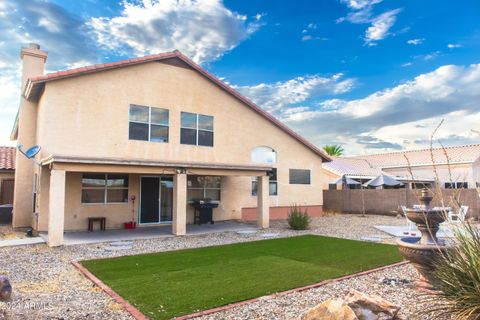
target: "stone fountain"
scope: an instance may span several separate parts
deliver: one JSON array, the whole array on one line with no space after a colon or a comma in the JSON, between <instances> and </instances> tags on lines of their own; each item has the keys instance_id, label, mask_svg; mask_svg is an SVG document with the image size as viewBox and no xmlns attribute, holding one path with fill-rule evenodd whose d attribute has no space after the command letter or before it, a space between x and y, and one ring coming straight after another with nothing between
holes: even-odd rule
<instances>
[{"instance_id":1,"label":"stone fountain","mask_svg":"<svg viewBox=\"0 0 480 320\"><path fill-rule=\"evenodd\" d=\"M436 235L439 229L441 223L445 221L446 217L446 208L432 208L430 204L433 198L429 193L427 189L423 189L419 200L424 204L418 208L407 208L406 213L407 217L410 221L414 222L421 233L421 237L405 237L397 240L400 252L403 257L411 262L425 280L432 283L436 262L443 252L444 254L448 248L443 240L439 240Z\"/></svg>"}]
</instances>

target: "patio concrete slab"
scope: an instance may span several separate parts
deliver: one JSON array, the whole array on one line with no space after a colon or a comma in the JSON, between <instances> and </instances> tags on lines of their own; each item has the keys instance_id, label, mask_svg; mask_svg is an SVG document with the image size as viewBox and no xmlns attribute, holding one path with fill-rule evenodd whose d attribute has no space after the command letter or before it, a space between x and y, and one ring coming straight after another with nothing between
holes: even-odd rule
<instances>
[{"instance_id":1,"label":"patio concrete slab","mask_svg":"<svg viewBox=\"0 0 480 320\"><path fill-rule=\"evenodd\" d=\"M373 226L377 229L384 232L396 237L419 236L421 235L420 231L415 226L411 228L407 226ZM437 237L442 238L448 238L453 237L453 233L447 225L442 225L437 233Z\"/></svg>"},{"instance_id":2,"label":"patio concrete slab","mask_svg":"<svg viewBox=\"0 0 480 320\"><path fill-rule=\"evenodd\" d=\"M64 245L68 246L71 245L88 244L108 242L129 241L134 240L149 239L174 236L171 232L172 228L171 225L161 225L163 226L147 227L141 227L131 230L117 230L95 231L91 232L87 231L73 232L65 232L64 237ZM192 225L187 225L187 235L195 235L222 232L255 231L259 231L256 225L233 221L221 221L214 224ZM46 241L48 236L46 232L39 235Z\"/></svg>"},{"instance_id":3,"label":"patio concrete slab","mask_svg":"<svg viewBox=\"0 0 480 320\"><path fill-rule=\"evenodd\" d=\"M28 245L44 243L47 242L41 237L33 237L31 238L12 239L4 240L0 240L0 247L6 247L15 246Z\"/></svg>"}]
</instances>

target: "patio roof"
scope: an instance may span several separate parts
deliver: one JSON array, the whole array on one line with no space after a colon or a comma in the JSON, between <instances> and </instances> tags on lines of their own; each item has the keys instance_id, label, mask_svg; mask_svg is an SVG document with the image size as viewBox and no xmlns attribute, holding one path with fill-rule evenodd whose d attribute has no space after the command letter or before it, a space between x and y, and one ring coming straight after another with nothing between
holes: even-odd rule
<instances>
[{"instance_id":1,"label":"patio roof","mask_svg":"<svg viewBox=\"0 0 480 320\"><path fill-rule=\"evenodd\" d=\"M242 172L246 175L251 174L258 175L262 175L266 172L271 170L273 166L265 165L247 165L241 164L219 163L193 162L180 162L158 161L139 159L134 159L128 160L117 158L98 158L76 157L53 155L40 161L42 165L54 165L63 164L68 165L61 168L78 168L71 171L82 171L91 169L94 166L101 169L103 167L108 166L121 167L122 173L125 168L132 167L154 168L169 169L173 173L177 170L188 169L187 173L196 174L205 174L206 170L212 170L224 172ZM144 169L144 172L149 171Z\"/></svg>"}]
</instances>

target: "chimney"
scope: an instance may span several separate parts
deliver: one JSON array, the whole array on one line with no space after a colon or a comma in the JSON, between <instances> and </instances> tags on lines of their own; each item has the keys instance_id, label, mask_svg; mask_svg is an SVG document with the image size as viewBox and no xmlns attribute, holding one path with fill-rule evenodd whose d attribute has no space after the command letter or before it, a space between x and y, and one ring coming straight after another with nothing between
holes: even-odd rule
<instances>
[{"instance_id":1,"label":"chimney","mask_svg":"<svg viewBox=\"0 0 480 320\"><path fill-rule=\"evenodd\" d=\"M34 175L39 173L39 168L29 159L17 152L16 157L15 184L14 189L14 207L12 220L12 224L14 228L31 226L36 227L35 221L32 217L32 208L35 213L38 207L33 203L34 183ZM12 134L12 140L16 140L26 148L30 147L37 144L36 130L37 124L37 111L38 107L37 102L27 100L22 96L20 103L19 110ZM28 78L44 74L44 68L47 57L47 52L41 51L39 44L32 44L22 48L20 56L22 60L22 85L21 92L23 93Z\"/></svg>"},{"instance_id":2,"label":"chimney","mask_svg":"<svg viewBox=\"0 0 480 320\"><path fill-rule=\"evenodd\" d=\"M26 82L29 77L39 76L44 74L44 69L45 63L47 59L48 53L44 51L40 50L40 45L35 43L31 43L26 47L22 47L21 53L22 65L22 92Z\"/></svg>"}]
</instances>

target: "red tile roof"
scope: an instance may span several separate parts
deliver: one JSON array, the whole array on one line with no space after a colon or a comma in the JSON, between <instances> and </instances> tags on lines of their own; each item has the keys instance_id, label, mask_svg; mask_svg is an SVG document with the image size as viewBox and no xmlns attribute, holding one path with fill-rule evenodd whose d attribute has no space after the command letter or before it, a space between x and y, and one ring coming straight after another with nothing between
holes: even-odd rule
<instances>
[{"instance_id":1,"label":"red tile roof","mask_svg":"<svg viewBox=\"0 0 480 320\"><path fill-rule=\"evenodd\" d=\"M438 147L430 149L410 150L359 156L348 158L351 159L362 159L368 161L372 167L379 168L390 168L414 166L430 165L434 163L438 165L445 164L468 163L472 163L480 159L480 144L470 144L472 145L450 146L444 148Z\"/></svg>"},{"instance_id":2,"label":"red tile roof","mask_svg":"<svg viewBox=\"0 0 480 320\"><path fill-rule=\"evenodd\" d=\"M334 157L331 162L325 163L323 164L323 168L327 170L340 176L346 175L350 177L366 177L371 178L376 177L382 173L382 170L379 168L374 168L367 160L361 159L352 158L344 157Z\"/></svg>"},{"instance_id":3,"label":"red tile roof","mask_svg":"<svg viewBox=\"0 0 480 320\"><path fill-rule=\"evenodd\" d=\"M15 156L16 148L14 147L6 147L0 146L0 170L15 170Z\"/></svg>"},{"instance_id":4,"label":"red tile roof","mask_svg":"<svg viewBox=\"0 0 480 320\"><path fill-rule=\"evenodd\" d=\"M177 50L175 51L114 62L100 64L62 71L52 73L44 75L29 78L26 86L24 94L27 99L30 99L29 95L33 92L39 93L43 88L44 83L51 81L103 71L149 62L158 61L176 57L204 76L224 90L231 94L282 130L297 140L322 158L322 162L327 162L332 160L322 149L318 148L270 114L229 86L194 62Z\"/></svg>"}]
</instances>

